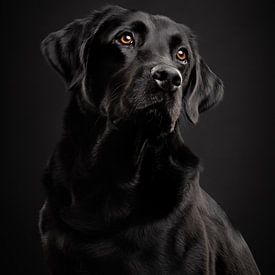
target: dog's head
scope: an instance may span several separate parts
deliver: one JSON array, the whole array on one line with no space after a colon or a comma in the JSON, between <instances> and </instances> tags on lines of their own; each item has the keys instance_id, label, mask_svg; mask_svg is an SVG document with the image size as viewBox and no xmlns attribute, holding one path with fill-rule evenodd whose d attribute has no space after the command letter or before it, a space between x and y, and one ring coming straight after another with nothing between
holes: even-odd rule
<instances>
[{"instance_id":1,"label":"dog's head","mask_svg":"<svg viewBox=\"0 0 275 275\"><path fill-rule=\"evenodd\" d=\"M157 15L151 15L143 12L130 10L115 6L108 6L99 11L96 11L86 18L74 21L63 29L50 34L42 43L42 50L49 62L64 79L69 89L80 93L84 102L90 106L92 110L107 118L116 125L123 120L133 118L137 120L141 117L144 124L150 127L157 126L164 133L173 131L181 114L186 115L192 123L197 123L200 113L214 106L221 100L223 93L223 86L221 81L209 68L199 54L194 36L188 27L177 23L166 17Z\"/></svg>"}]
</instances>

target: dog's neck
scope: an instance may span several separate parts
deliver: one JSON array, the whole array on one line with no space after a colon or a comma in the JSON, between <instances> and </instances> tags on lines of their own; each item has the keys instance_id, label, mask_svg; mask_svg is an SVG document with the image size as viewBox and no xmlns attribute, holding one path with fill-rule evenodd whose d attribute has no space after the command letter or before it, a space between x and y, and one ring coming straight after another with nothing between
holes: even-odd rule
<instances>
[{"instance_id":1,"label":"dog's neck","mask_svg":"<svg viewBox=\"0 0 275 275\"><path fill-rule=\"evenodd\" d=\"M198 160L183 143L178 127L171 134L152 138L147 136L147 132L141 126L127 120L116 127L107 119L92 112L81 112L73 100L65 118L65 134L62 142L75 148L64 148L73 151L69 169L71 178L72 205L87 209L87 216L94 215L92 220L97 220L94 216L98 217L98 223L103 225L134 216L144 220L148 219L165 217L182 204L187 191L195 187L199 170L199 164ZM77 221L79 227L82 221ZM78 214L75 213L74 221ZM104 221L100 221L104 216Z\"/></svg>"}]
</instances>

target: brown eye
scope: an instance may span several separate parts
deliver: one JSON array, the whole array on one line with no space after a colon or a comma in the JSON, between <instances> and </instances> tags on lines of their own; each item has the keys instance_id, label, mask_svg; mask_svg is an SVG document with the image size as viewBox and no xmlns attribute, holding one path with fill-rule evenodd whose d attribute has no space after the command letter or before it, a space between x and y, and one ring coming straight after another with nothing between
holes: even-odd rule
<instances>
[{"instance_id":1,"label":"brown eye","mask_svg":"<svg viewBox=\"0 0 275 275\"><path fill-rule=\"evenodd\" d=\"M130 33L126 33L122 34L118 39L118 42L122 45L132 45L134 43L134 39L132 34Z\"/></svg>"},{"instance_id":2,"label":"brown eye","mask_svg":"<svg viewBox=\"0 0 275 275\"><path fill-rule=\"evenodd\" d=\"M187 64L188 60L187 59L187 53L185 49L179 49L177 52L176 56L178 60L182 62L183 64Z\"/></svg>"}]
</instances>

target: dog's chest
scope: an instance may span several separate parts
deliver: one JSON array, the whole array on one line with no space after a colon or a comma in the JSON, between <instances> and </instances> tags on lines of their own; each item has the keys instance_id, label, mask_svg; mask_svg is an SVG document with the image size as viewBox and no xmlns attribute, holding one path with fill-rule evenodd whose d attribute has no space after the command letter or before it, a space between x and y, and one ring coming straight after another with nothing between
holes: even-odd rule
<instances>
[{"instance_id":1,"label":"dog's chest","mask_svg":"<svg viewBox=\"0 0 275 275\"><path fill-rule=\"evenodd\" d=\"M89 257L88 270L91 272L96 270L101 274L173 274L194 274L189 270L191 261L195 255L196 266L198 273L195 274L208 274L208 256L205 252L204 241L198 246L187 247L184 239L178 240L167 234L167 230L164 228L151 227L147 228L142 227L129 230L118 236L108 239L97 240L86 246Z\"/></svg>"}]
</instances>

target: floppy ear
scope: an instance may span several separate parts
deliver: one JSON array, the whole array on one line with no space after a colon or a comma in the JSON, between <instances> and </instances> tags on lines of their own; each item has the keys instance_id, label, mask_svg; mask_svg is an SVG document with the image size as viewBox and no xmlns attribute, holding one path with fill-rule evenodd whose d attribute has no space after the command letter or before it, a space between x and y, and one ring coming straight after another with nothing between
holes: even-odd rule
<instances>
[{"instance_id":1,"label":"floppy ear","mask_svg":"<svg viewBox=\"0 0 275 275\"><path fill-rule=\"evenodd\" d=\"M42 41L41 46L42 52L49 63L62 77L69 88L70 89L82 79L85 73L85 56L87 53L86 46L93 37L104 20L112 13L118 13L126 10L118 6L106 5L102 9L94 11L86 18L82 19L78 19L67 25L61 30L51 33Z\"/></svg>"},{"instance_id":2,"label":"floppy ear","mask_svg":"<svg viewBox=\"0 0 275 275\"><path fill-rule=\"evenodd\" d=\"M71 87L81 76L83 70L82 65L81 58L84 37L85 21L80 19L73 22L67 25L62 29L58 31L51 33L42 41L41 46L42 51L47 60L52 67L61 75L68 87Z\"/></svg>"},{"instance_id":3,"label":"floppy ear","mask_svg":"<svg viewBox=\"0 0 275 275\"><path fill-rule=\"evenodd\" d=\"M199 114L213 107L222 100L223 94L223 84L221 80L214 74L200 56L197 56L197 59L193 69L192 70L190 76L190 80L186 95L185 102L185 110L188 117L193 124L197 123L199 118Z\"/></svg>"}]
</instances>

